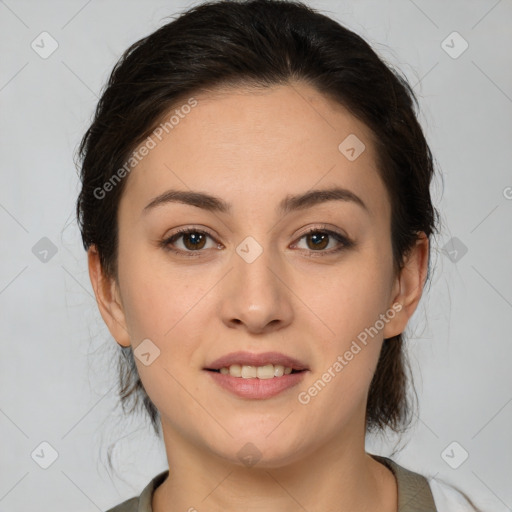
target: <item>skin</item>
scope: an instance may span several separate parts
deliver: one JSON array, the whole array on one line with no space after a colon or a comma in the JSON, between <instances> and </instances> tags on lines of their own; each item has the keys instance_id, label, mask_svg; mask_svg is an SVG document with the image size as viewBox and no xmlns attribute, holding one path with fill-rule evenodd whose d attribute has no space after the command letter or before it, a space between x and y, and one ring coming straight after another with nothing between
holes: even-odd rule
<instances>
[{"instance_id":1,"label":"skin","mask_svg":"<svg viewBox=\"0 0 512 512\"><path fill-rule=\"evenodd\" d=\"M422 234L399 275L393 274L389 196L376 168L376 158L370 130L347 111L306 84L296 83L264 90L249 89L223 90L195 95L198 105L131 171L119 207L118 281L104 276L94 246L89 251L89 271L100 312L117 343L135 348L147 337L160 349L160 356L147 367L136 358L137 367L147 393L160 412L170 475L154 492L153 511L198 510L295 511L303 508L309 511L397 511L397 486L392 472L365 453L365 413L368 391L384 339L403 332L421 297L427 269L428 239ZM310 367L302 383L268 400L239 399L216 385L203 368L220 356L238 350L255 352L278 351L304 361ZM298 402L297 394L308 389L345 352L360 333L398 302L403 307L307 406ZM369 212L351 201L328 201L279 217L274 208L286 196L335 185L349 189L363 200ZM170 188L206 192L231 203L231 213L214 213L184 203L166 203L143 214L144 207L154 198ZM211 232L198 258L175 254L158 245L181 227L190 226ZM331 255L325 254L340 244L333 238L319 250L304 233L310 227L330 229L348 237L355 244ZM352 132L367 146L355 161L349 161L337 147ZM238 255L235 248L249 235L264 249L261 255L250 264ZM245 466L236 454L249 441L258 448L262 458L252 467ZM192 253L190 238L176 240L173 247Z\"/></svg>"}]
</instances>

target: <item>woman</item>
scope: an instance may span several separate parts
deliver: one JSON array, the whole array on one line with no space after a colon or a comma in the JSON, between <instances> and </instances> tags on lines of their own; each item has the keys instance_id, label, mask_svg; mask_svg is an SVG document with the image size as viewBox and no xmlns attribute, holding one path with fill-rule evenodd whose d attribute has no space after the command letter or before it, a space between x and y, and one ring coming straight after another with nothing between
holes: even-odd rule
<instances>
[{"instance_id":1,"label":"woman","mask_svg":"<svg viewBox=\"0 0 512 512\"><path fill-rule=\"evenodd\" d=\"M461 493L441 482L407 470L389 458L365 452L365 433L386 430L403 431L411 421L403 332L420 299L429 272L430 238L436 231L437 214L428 191L434 171L431 153L413 109L415 96L405 80L387 67L361 37L301 3L258 0L239 2L223 1L198 5L129 48L114 69L80 148L82 189L77 210L92 283L102 317L121 349L121 399L141 399L157 432L163 436L170 470L157 475L139 495L115 507L109 512L194 510L427 511L475 510Z\"/></svg>"}]
</instances>

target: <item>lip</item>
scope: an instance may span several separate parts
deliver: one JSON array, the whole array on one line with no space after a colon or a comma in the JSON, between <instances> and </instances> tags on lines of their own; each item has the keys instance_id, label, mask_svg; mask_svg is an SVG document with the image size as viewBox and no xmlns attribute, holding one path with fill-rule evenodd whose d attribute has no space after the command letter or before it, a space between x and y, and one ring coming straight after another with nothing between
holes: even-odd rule
<instances>
[{"instance_id":1,"label":"lip","mask_svg":"<svg viewBox=\"0 0 512 512\"><path fill-rule=\"evenodd\" d=\"M297 373L286 374L281 377L275 377L268 379L232 377L231 375L226 375L205 369L204 371L211 376L214 382L222 388L241 398L252 399L266 399L277 395L299 384L308 372L304 371Z\"/></svg>"},{"instance_id":2,"label":"lip","mask_svg":"<svg viewBox=\"0 0 512 512\"><path fill-rule=\"evenodd\" d=\"M309 370L306 364L297 359L278 352L253 353L244 351L238 351L223 356L208 364L204 369L207 370L216 370L236 364L251 366L262 366L270 364L277 365L281 365L285 367L289 367L295 370ZM252 379L243 379L247 381ZM284 376L279 378L284 378Z\"/></svg>"}]
</instances>

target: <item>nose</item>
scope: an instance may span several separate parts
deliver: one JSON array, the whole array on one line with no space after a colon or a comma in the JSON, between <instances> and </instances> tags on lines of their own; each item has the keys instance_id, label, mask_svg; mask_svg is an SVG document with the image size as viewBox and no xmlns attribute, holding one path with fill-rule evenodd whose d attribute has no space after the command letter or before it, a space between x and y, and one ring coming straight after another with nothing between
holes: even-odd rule
<instances>
[{"instance_id":1,"label":"nose","mask_svg":"<svg viewBox=\"0 0 512 512\"><path fill-rule=\"evenodd\" d=\"M287 326L292 322L294 314L292 299L293 293L287 285L287 277L285 267L277 257L273 257L270 250L265 250L252 262L247 261L236 252L233 256L233 263L234 267L229 273L223 283L222 293L220 303L220 312L223 323L230 328L244 329L251 334L259 334L268 333L279 330Z\"/></svg>"}]
</instances>

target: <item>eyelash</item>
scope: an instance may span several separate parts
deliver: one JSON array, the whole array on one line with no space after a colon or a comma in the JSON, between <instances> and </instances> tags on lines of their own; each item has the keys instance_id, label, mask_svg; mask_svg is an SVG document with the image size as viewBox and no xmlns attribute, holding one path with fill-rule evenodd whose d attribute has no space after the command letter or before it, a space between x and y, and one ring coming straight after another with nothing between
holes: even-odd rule
<instances>
[{"instance_id":1,"label":"eyelash","mask_svg":"<svg viewBox=\"0 0 512 512\"><path fill-rule=\"evenodd\" d=\"M353 242L339 233L328 229L312 228L300 236L297 243L305 237L314 233L326 234L333 238L342 245L330 250L318 250L318 251L302 249L309 252L311 257L320 257L332 255L340 252L353 246ZM205 235L215 240L211 234L203 230L195 228L183 228L178 230L175 234L161 241L159 245L166 250L185 257L200 257L204 250L202 249L194 251L189 250L185 251L180 249L173 248L171 244L173 243L184 235L191 233Z\"/></svg>"}]
</instances>

